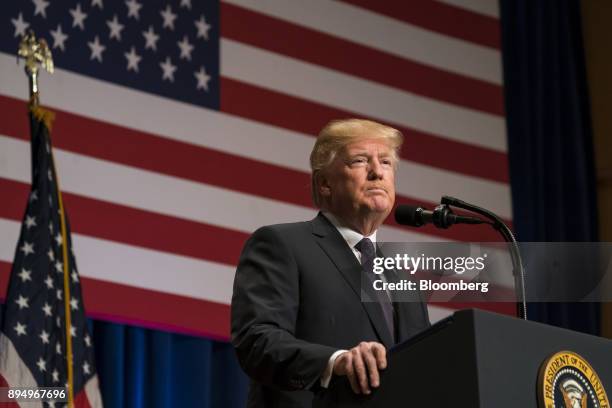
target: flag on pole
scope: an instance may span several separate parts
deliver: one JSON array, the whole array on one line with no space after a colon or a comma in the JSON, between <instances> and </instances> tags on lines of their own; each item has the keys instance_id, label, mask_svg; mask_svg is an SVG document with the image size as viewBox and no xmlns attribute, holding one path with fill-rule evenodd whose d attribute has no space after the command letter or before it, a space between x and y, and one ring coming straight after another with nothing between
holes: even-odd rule
<instances>
[{"instance_id":1,"label":"flag on pole","mask_svg":"<svg viewBox=\"0 0 612 408\"><path fill-rule=\"evenodd\" d=\"M0 329L0 387L64 387L73 384L69 393L75 407L102 407L95 367L93 343L88 331L77 268L71 242L68 219L64 210L52 153L49 133L54 113L35 107L30 110L31 141L32 184L13 263Z\"/></svg>"}]
</instances>

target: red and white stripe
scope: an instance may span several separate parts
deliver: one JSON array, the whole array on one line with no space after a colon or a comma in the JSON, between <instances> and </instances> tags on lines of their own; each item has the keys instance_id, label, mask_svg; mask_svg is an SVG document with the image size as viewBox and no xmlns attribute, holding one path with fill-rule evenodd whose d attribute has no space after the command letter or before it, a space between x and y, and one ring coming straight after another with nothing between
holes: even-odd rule
<instances>
[{"instance_id":1,"label":"red and white stripe","mask_svg":"<svg viewBox=\"0 0 612 408\"><path fill-rule=\"evenodd\" d=\"M27 366L19 356L11 340L4 334L0 332L0 350L2 350L0 361L0 387L29 387L34 388L38 386L31 372ZM75 408L102 408L103 406L99 389L98 378L95 374L85 385L84 389L79 392L74 396ZM22 405L29 407L43 407L42 402L36 401L21 404L13 403L2 403L0 406L5 407L18 407Z\"/></svg>"},{"instance_id":2,"label":"red and white stripe","mask_svg":"<svg viewBox=\"0 0 612 408\"><path fill-rule=\"evenodd\" d=\"M454 195L488 208L510 221L512 212L508 174L497 10L487 0L424 1L417 6L390 2L342 1L226 0L221 3L221 110L214 111L133 90L63 70L41 75L42 102L58 114L52 133L60 182L71 221L74 243L88 315L218 338L227 338L234 266L247 235L261 225L309 219L316 213L310 204L308 156L318 130L330 119L342 117L369 117L398 127L406 135L398 176L398 201L433 206L443 194ZM0 294L6 285L30 183L29 132L26 116L26 78L12 55L0 54L0 197ZM417 231L399 227L390 220L382 227L381 238L389 241L498 240L487 228L460 227L444 232L430 228ZM449 313L449 308L431 305L432 321Z\"/></svg>"}]
</instances>

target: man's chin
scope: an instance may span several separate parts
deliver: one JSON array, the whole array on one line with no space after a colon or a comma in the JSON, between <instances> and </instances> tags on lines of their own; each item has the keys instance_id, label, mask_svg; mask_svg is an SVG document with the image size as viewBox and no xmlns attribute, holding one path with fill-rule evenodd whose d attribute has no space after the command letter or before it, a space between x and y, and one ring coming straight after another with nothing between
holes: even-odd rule
<instances>
[{"instance_id":1,"label":"man's chin","mask_svg":"<svg viewBox=\"0 0 612 408\"><path fill-rule=\"evenodd\" d=\"M388 204L390 203L386 201L384 202L376 202L370 203L367 207L369 212L379 214L382 216L387 217L391 211L392 209L392 205Z\"/></svg>"}]
</instances>

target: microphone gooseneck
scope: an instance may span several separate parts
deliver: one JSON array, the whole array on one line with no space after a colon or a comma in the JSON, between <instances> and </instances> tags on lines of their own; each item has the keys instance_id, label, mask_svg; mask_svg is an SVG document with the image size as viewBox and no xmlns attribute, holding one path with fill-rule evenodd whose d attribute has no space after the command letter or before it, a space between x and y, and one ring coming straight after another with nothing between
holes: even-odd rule
<instances>
[{"instance_id":1,"label":"microphone gooseneck","mask_svg":"<svg viewBox=\"0 0 612 408\"><path fill-rule=\"evenodd\" d=\"M455 224L488 224L498 231L509 245L515 280L515 289L519 298L517 302L517 313L520 318L527 320L527 311L525 281L525 273L518 244L510 228L493 212L450 196L443 196L440 204L432 212L417 206L407 205L398 205L395 212L395 219L398 224L419 227L431 222L438 228L446 229ZM485 218L457 215L452 212L450 205L479 215Z\"/></svg>"}]
</instances>

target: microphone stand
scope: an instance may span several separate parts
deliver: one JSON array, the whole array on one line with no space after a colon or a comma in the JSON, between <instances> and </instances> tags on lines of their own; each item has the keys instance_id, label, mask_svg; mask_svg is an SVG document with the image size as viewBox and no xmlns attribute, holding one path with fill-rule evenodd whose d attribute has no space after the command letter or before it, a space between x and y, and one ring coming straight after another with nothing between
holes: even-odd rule
<instances>
[{"instance_id":1,"label":"microphone stand","mask_svg":"<svg viewBox=\"0 0 612 408\"><path fill-rule=\"evenodd\" d=\"M517 313L520 319L527 320L527 309L525 283L525 273L518 244L512 232L504 222L495 214L488 210L449 196L443 196L441 200L441 204L448 205L467 210L481 215L491 220L493 227L502 235L504 239L509 245L511 258L513 266L513 273L515 280L515 286L519 298L517 302Z\"/></svg>"}]
</instances>

